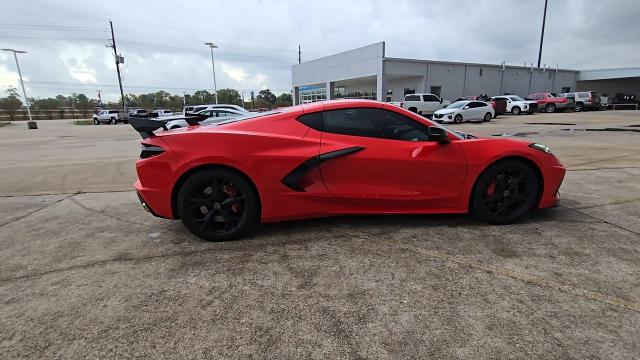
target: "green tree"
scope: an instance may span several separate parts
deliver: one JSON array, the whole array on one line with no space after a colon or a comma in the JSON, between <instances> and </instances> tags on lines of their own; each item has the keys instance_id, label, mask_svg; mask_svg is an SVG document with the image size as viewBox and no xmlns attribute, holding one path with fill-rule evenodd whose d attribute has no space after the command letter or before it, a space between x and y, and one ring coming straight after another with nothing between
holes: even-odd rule
<instances>
[{"instance_id":1,"label":"green tree","mask_svg":"<svg viewBox=\"0 0 640 360\"><path fill-rule=\"evenodd\" d=\"M223 104L228 104L241 105L242 101L240 93L236 90L234 89L230 89L226 88L228 89L222 89L218 90L218 103Z\"/></svg>"},{"instance_id":2,"label":"green tree","mask_svg":"<svg viewBox=\"0 0 640 360\"><path fill-rule=\"evenodd\" d=\"M260 90L256 98L256 99L264 102L268 104L269 106L270 107L275 104L277 99L275 95L268 89L263 89L265 90Z\"/></svg>"},{"instance_id":3,"label":"green tree","mask_svg":"<svg viewBox=\"0 0 640 360\"><path fill-rule=\"evenodd\" d=\"M188 104L213 104L214 102L214 95L206 90L196 90L191 97L191 102Z\"/></svg>"},{"instance_id":4,"label":"green tree","mask_svg":"<svg viewBox=\"0 0 640 360\"><path fill-rule=\"evenodd\" d=\"M15 116L15 112L22 107L22 102L15 88L11 87L6 90L7 97L0 98L0 108L8 112L9 118L13 121Z\"/></svg>"},{"instance_id":5,"label":"green tree","mask_svg":"<svg viewBox=\"0 0 640 360\"><path fill-rule=\"evenodd\" d=\"M53 118L52 114L52 110L57 108L59 106L58 102L59 101L54 98L40 98L33 100L31 103L34 108L41 110L45 110L47 114L48 119L52 119Z\"/></svg>"},{"instance_id":6,"label":"green tree","mask_svg":"<svg viewBox=\"0 0 640 360\"><path fill-rule=\"evenodd\" d=\"M283 93L277 97L276 106L277 107L283 107L290 106L293 104L292 99L292 95L289 93Z\"/></svg>"}]
</instances>

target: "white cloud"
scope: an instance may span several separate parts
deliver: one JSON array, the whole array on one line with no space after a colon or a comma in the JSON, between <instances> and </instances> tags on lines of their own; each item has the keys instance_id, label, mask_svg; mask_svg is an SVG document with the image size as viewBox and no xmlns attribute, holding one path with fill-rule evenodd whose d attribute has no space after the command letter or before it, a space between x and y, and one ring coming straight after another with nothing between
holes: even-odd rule
<instances>
[{"instance_id":1,"label":"white cloud","mask_svg":"<svg viewBox=\"0 0 640 360\"><path fill-rule=\"evenodd\" d=\"M226 63L222 63L221 65L223 72L229 76L232 79L238 82L243 83L247 79L248 75L245 71L245 70L239 67Z\"/></svg>"}]
</instances>

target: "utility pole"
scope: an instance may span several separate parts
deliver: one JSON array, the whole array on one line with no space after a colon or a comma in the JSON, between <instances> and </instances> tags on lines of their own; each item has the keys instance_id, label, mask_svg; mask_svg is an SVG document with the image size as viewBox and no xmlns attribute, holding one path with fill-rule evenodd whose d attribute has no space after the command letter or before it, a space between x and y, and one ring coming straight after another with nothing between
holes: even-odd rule
<instances>
[{"instance_id":1,"label":"utility pole","mask_svg":"<svg viewBox=\"0 0 640 360\"><path fill-rule=\"evenodd\" d=\"M299 43L298 52L298 62L300 65L301 61L301 46Z\"/></svg>"},{"instance_id":2,"label":"utility pole","mask_svg":"<svg viewBox=\"0 0 640 360\"><path fill-rule=\"evenodd\" d=\"M218 104L217 90L216 79L215 67L213 49L218 47L218 46L211 42L205 42L204 44L210 47L211 53L212 68L214 85L214 90L215 104Z\"/></svg>"},{"instance_id":3,"label":"utility pole","mask_svg":"<svg viewBox=\"0 0 640 360\"><path fill-rule=\"evenodd\" d=\"M543 43L545 27L547 8L548 0L545 0L545 1L542 26L540 42L538 58L537 64L537 68L540 68L541 59Z\"/></svg>"},{"instance_id":4,"label":"utility pole","mask_svg":"<svg viewBox=\"0 0 640 360\"><path fill-rule=\"evenodd\" d=\"M124 113L123 116L126 115L127 110L126 107L124 94L123 90L120 70L119 65L121 61L121 57L118 55L112 22L113 21L109 20L111 32L112 42L111 46L110 46L113 50L119 85L121 96L121 101Z\"/></svg>"}]
</instances>

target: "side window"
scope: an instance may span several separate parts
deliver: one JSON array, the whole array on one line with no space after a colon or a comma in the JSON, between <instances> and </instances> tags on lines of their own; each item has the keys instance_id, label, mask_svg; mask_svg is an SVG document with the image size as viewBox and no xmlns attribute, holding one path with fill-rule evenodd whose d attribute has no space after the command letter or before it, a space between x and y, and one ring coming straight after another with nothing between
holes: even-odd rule
<instances>
[{"instance_id":1,"label":"side window","mask_svg":"<svg viewBox=\"0 0 640 360\"><path fill-rule=\"evenodd\" d=\"M426 127L403 115L388 110L369 108L357 108L355 109L344 109L328 111L324 113L327 132L338 134L394 140L411 141L428 141Z\"/></svg>"},{"instance_id":2,"label":"side window","mask_svg":"<svg viewBox=\"0 0 640 360\"><path fill-rule=\"evenodd\" d=\"M423 95L423 98L425 102L438 102L440 101L436 96L432 95Z\"/></svg>"},{"instance_id":3,"label":"side window","mask_svg":"<svg viewBox=\"0 0 640 360\"><path fill-rule=\"evenodd\" d=\"M405 101L421 101L420 96L418 95L409 95L405 96Z\"/></svg>"},{"instance_id":4,"label":"side window","mask_svg":"<svg viewBox=\"0 0 640 360\"><path fill-rule=\"evenodd\" d=\"M326 132L324 117L322 112L317 112L315 113L305 114L298 117L297 120L307 126L315 130L324 132L325 130Z\"/></svg>"}]
</instances>

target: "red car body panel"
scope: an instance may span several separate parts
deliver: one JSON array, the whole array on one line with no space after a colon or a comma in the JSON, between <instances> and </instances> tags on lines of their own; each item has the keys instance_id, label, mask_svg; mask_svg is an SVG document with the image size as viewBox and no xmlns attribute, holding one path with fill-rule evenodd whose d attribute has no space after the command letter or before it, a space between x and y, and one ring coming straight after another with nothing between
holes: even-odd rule
<instances>
[{"instance_id":1,"label":"red car body panel","mask_svg":"<svg viewBox=\"0 0 640 360\"><path fill-rule=\"evenodd\" d=\"M205 166L223 166L241 172L253 182L259 195L261 206L261 222L267 222L347 214L458 213L467 213L472 188L479 175L489 166L500 159L515 157L526 159L538 169L543 183L543 190L538 207L544 208L556 205L558 189L566 172L556 157L529 147L530 142L508 138L474 139L461 139L449 132L450 143L403 141L336 134L315 130L296 120L300 115L332 109L361 107L382 108L398 113L429 126L439 126L418 115L398 107L373 101L339 100L291 107L278 113L216 126L196 126L164 132L143 140L143 144L162 147L165 151L159 155L137 161L136 166L139 180L135 184L138 194L155 215L173 219L177 218L174 204L181 182L190 172ZM356 147L361 150L323 162L304 175L300 183L304 191L296 191L283 183L285 177L306 161L323 154Z\"/></svg>"}]
</instances>

